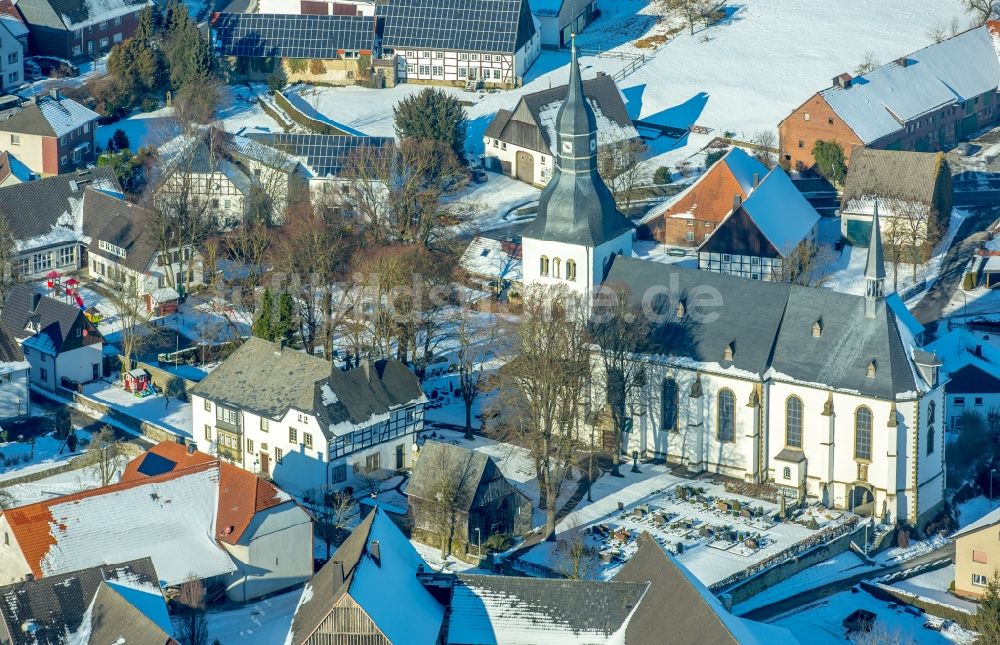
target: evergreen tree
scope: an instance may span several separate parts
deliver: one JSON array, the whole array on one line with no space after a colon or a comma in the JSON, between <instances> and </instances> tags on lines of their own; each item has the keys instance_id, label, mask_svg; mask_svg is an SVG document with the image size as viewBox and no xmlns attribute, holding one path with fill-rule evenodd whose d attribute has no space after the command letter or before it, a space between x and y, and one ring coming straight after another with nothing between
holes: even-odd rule
<instances>
[{"instance_id":1,"label":"evergreen tree","mask_svg":"<svg viewBox=\"0 0 1000 645\"><path fill-rule=\"evenodd\" d=\"M985 591L979 599L979 606L974 620L975 630L980 634L976 641L977 645L1000 645L1000 570L995 569Z\"/></svg>"},{"instance_id":2,"label":"evergreen tree","mask_svg":"<svg viewBox=\"0 0 1000 645\"><path fill-rule=\"evenodd\" d=\"M812 153L816 163L817 170L825 177L835 184L842 184L846 176L847 171L843 148L838 142L818 140L814 145Z\"/></svg>"},{"instance_id":3,"label":"evergreen tree","mask_svg":"<svg viewBox=\"0 0 1000 645\"><path fill-rule=\"evenodd\" d=\"M441 142L449 146L460 160L464 160L464 149L468 123L468 119L464 109L458 99L437 88L426 88L420 92L401 101L394 109L394 120L395 130L398 138L427 139Z\"/></svg>"},{"instance_id":4,"label":"evergreen tree","mask_svg":"<svg viewBox=\"0 0 1000 645\"><path fill-rule=\"evenodd\" d=\"M294 326L294 321L295 313L294 302L290 294L285 290L279 298L277 318L274 330L274 339L283 338L289 338L292 334Z\"/></svg>"},{"instance_id":5,"label":"evergreen tree","mask_svg":"<svg viewBox=\"0 0 1000 645\"><path fill-rule=\"evenodd\" d=\"M152 6L143 9L140 13L139 19L133 39L138 41L147 43L152 41L161 28L161 17L158 11Z\"/></svg>"},{"instance_id":6,"label":"evergreen tree","mask_svg":"<svg viewBox=\"0 0 1000 645\"><path fill-rule=\"evenodd\" d=\"M274 340L273 330L274 326L274 307L273 298L270 289L265 288L257 318L254 322L252 328L252 334L257 337L267 340Z\"/></svg>"},{"instance_id":7,"label":"evergreen tree","mask_svg":"<svg viewBox=\"0 0 1000 645\"><path fill-rule=\"evenodd\" d=\"M108 142L107 149L109 151L116 151L129 150L130 146L130 142L125 132L121 128L117 128Z\"/></svg>"}]
</instances>

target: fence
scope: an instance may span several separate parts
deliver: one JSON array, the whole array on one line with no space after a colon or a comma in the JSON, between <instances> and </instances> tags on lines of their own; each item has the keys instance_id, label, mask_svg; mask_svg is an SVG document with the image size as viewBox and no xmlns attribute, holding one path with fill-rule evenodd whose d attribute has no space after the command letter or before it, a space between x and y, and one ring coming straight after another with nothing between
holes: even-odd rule
<instances>
[{"instance_id":1,"label":"fence","mask_svg":"<svg viewBox=\"0 0 1000 645\"><path fill-rule=\"evenodd\" d=\"M643 54L634 54L623 52L577 49L580 56L589 56L599 58L625 60L629 62L621 69L612 75L612 81L619 82L635 71L651 58Z\"/></svg>"}]
</instances>

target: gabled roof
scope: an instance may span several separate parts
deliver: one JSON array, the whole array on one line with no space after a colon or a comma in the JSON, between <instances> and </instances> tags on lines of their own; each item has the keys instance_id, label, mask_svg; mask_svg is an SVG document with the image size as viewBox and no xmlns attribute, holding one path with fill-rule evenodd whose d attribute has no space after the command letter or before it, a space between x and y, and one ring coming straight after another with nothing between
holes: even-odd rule
<instances>
[{"instance_id":1,"label":"gabled roof","mask_svg":"<svg viewBox=\"0 0 1000 645\"><path fill-rule=\"evenodd\" d=\"M4 120L0 121L0 131L33 135L60 137L73 131L88 123L92 125L100 115L69 98L44 95L22 105L20 109Z\"/></svg>"},{"instance_id":2,"label":"gabled roof","mask_svg":"<svg viewBox=\"0 0 1000 645\"><path fill-rule=\"evenodd\" d=\"M381 509L376 507L353 531L328 562L305 587L294 615L286 644L300 645L309 639L338 602L348 595L366 613L389 642L400 644L437 643L444 618L444 609L418 580L417 572L427 567L411 544Z\"/></svg>"},{"instance_id":3,"label":"gabled roof","mask_svg":"<svg viewBox=\"0 0 1000 645\"><path fill-rule=\"evenodd\" d=\"M420 450L406 491L407 497L414 497L434 502L436 493L435 489L440 469L447 468L457 476L460 489L456 495L455 508L467 512L472 509L485 506L511 491L521 492L508 483L492 458L484 453L470 450L461 446L434 441L426 441Z\"/></svg>"},{"instance_id":4,"label":"gabled roof","mask_svg":"<svg viewBox=\"0 0 1000 645\"><path fill-rule=\"evenodd\" d=\"M662 217L677 217L692 218L704 221L720 222L733 210L734 198L738 194L742 201L746 199L754 187L755 176L757 183L768 174L769 170L764 164L741 149L734 147L704 173L692 186L687 189L662 213Z\"/></svg>"},{"instance_id":5,"label":"gabled roof","mask_svg":"<svg viewBox=\"0 0 1000 645\"><path fill-rule=\"evenodd\" d=\"M640 645L657 645L664 642L666 633L671 642L719 645L748 645L795 644L797 640L785 629L740 618L729 613L709 590L682 565L664 551L650 535L644 532L637 539L639 548L614 577L614 582L649 583L649 589L626 628L624 643Z\"/></svg>"},{"instance_id":6,"label":"gabled roof","mask_svg":"<svg viewBox=\"0 0 1000 645\"><path fill-rule=\"evenodd\" d=\"M866 298L825 289L755 280L617 256L605 283L627 285L638 303L652 289L669 289L671 296L686 299L693 289L711 287L721 295L722 305L702 311L714 317L699 322L675 321L666 323L655 338L652 353L663 354L678 365L762 378L766 375L886 399L915 395L927 389L912 360L913 340L883 299L874 302L872 318L866 317ZM812 323L821 321L822 332L819 338L812 336ZM726 347L733 346L733 362L723 360ZM867 365L876 362L876 376L867 377ZM672 312L677 303L668 300L662 304ZM688 310L696 306L697 300L687 303Z\"/></svg>"},{"instance_id":7,"label":"gabled roof","mask_svg":"<svg viewBox=\"0 0 1000 645\"><path fill-rule=\"evenodd\" d=\"M374 46L376 21L373 16L314 15L307 14L293 15L243 13L221 13L213 17L211 39L216 52L221 56L337 59L342 51L371 51Z\"/></svg>"},{"instance_id":8,"label":"gabled roof","mask_svg":"<svg viewBox=\"0 0 1000 645\"><path fill-rule=\"evenodd\" d=\"M934 200L939 170L939 153L881 150L855 146L851 153L851 162L845 182L843 197L843 209L848 212L872 214L877 198L881 216L893 216L896 200L923 207L924 212L928 211ZM942 172L949 172L946 166Z\"/></svg>"},{"instance_id":9,"label":"gabled roof","mask_svg":"<svg viewBox=\"0 0 1000 645\"><path fill-rule=\"evenodd\" d=\"M452 593L447 641L448 645L476 645L484 643L511 645L526 645L546 643L624 643L630 621L637 613L649 586L645 581L601 581L567 580L485 575L457 574ZM658 642L662 644L664 633L661 629Z\"/></svg>"},{"instance_id":10,"label":"gabled roof","mask_svg":"<svg viewBox=\"0 0 1000 645\"><path fill-rule=\"evenodd\" d=\"M29 25L37 27L47 27L59 29L75 30L107 20L135 12L154 3L150 0L20 0L17 4Z\"/></svg>"},{"instance_id":11,"label":"gabled roof","mask_svg":"<svg viewBox=\"0 0 1000 645\"><path fill-rule=\"evenodd\" d=\"M32 248L41 248L49 244L72 239L83 241L82 203L85 188L90 187L121 195L122 189L111 167L100 167L73 172L0 188L0 216L5 218L21 251Z\"/></svg>"},{"instance_id":12,"label":"gabled roof","mask_svg":"<svg viewBox=\"0 0 1000 645\"><path fill-rule=\"evenodd\" d=\"M519 243L493 239L483 236L476 236L462 254L459 263L464 270L473 275L490 279L496 279L518 281L522 280L522 271L521 248Z\"/></svg>"},{"instance_id":13,"label":"gabled roof","mask_svg":"<svg viewBox=\"0 0 1000 645\"><path fill-rule=\"evenodd\" d=\"M380 28L382 46L397 49L437 49L514 54L521 49L535 36L536 31L528 0L466 0L462 2L442 2L438 0L387 0L376 5L376 14Z\"/></svg>"},{"instance_id":14,"label":"gabled roof","mask_svg":"<svg viewBox=\"0 0 1000 645\"><path fill-rule=\"evenodd\" d=\"M24 361L24 355L20 346L9 332L0 325L0 364L19 363Z\"/></svg>"},{"instance_id":15,"label":"gabled roof","mask_svg":"<svg viewBox=\"0 0 1000 645\"><path fill-rule=\"evenodd\" d=\"M16 178L18 182L23 183L31 180L33 176L32 171L12 154L8 151L4 151L0 153L0 183L12 176ZM0 19L0 23L4 22Z\"/></svg>"},{"instance_id":16,"label":"gabled roof","mask_svg":"<svg viewBox=\"0 0 1000 645\"><path fill-rule=\"evenodd\" d=\"M3 511L18 546L31 571L38 578L99 565L112 559L151 557L162 584L173 585L182 582L193 574L205 578L231 573L237 568L225 550L216 541L216 520L220 475L218 465L209 463L183 470L84 491Z\"/></svg>"},{"instance_id":17,"label":"gabled roof","mask_svg":"<svg viewBox=\"0 0 1000 645\"><path fill-rule=\"evenodd\" d=\"M343 135L329 135L310 133L272 133L248 133L241 138L254 141L303 160L304 165L317 177L338 177L352 152L361 147L375 148L381 154L391 154L394 149L394 139L390 137L362 137Z\"/></svg>"},{"instance_id":18,"label":"gabled roof","mask_svg":"<svg viewBox=\"0 0 1000 645\"><path fill-rule=\"evenodd\" d=\"M942 369L951 377L945 388L949 394L966 394L1000 392L1000 351L978 333L964 329L955 329L939 337L927 346L927 350L933 352L943 359Z\"/></svg>"},{"instance_id":19,"label":"gabled roof","mask_svg":"<svg viewBox=\"0 0 1000 645\"><path fill-rule=\"evenodd\" d=\"M552 155L556 143L555 120L556 112L568 94L568 85L562 85L521 96L513 111L500 110L488 126L484 136L501 140L511 144ZM638 134L628 114L620 92L614 80L608 74L599 74L594 78L583 80L584 93L595 115L597 126L598 144L603 145L624 139L638 138Z\"/></svg>"},{"instance_id":20,"label":"gabled roof","mask_svg":"<svg viewBox=\"0 0 1000 645\"><path fill-rule=\"evenodd\" d=\"M13 645L62 644L96 642L113 643L123 635L128 643L164 644L168 642L172 628L157 574L151 558L146 557L115 564L107 564L39 579L19 582L0 587L0 615L7 626ZM73 640L72 636L83 633L106 634L117 632L110 638Z\"/></svg>"},{"instance_id":21,"label":"gabled roof","mask_svg":"<svg viewBox=\"0 0 1000 645\"><path fill-rule=\"evenodd\" d=\"M783 169L776 167L765 174L755 188L751 185L751 189L738 208L731 212L722 223L700 247L698 251L769 257L787 257L815 228L821 217L794 185Z\"/></svg>"},{"instance_id":22,"label":"gabled roof","mask_svg":"<svg viewBox=\"0 0 1000 645\"><path fill-rule=\"evenodd\" d=\"M294 503L290 497L270 482L264 480L254 474L207 454L192 450L179 443L164 441L151 448L128 464L121 477L122 482L142 481L168 473L180 472L207 464L216 464L219 469L219 490L216 520L218 539L229 544L237 544L257 513L286 504Z\"/></svg>"},{"instance_id":23,"label":"gabled roof","mask_svg":"<svg viewBox=\"0 0 1000 645\"><path fill-rule=\"evenodd\" d=\"M16 339L21 340L44 337L46 346L50 346L53 356L66 349L103 341L100 333L83 314L81 308L36 292L32 286L27 284L19 284L10 289L0 314L0 323L6 332ZM77 337L74 331L78 327L87 333Z\"/></svg>"},{"instance_id":24,"label":"gabled roof","mask_svg":"<svg viewBox=\"0 0 1000 645\"><path fill-rule=\"evenodd\" d=\"M88 188L85 192L83 203L83 215L84 233L92 239L87 249L89 254L105 258L140 273L146 272L150 267L159 249L158 242L150 226L154 220L151 212L116 196L101 191ZM107 242L125 250L125 258L101 248L100 241Z\"/></svg>"},{"instance_id":25,"label":"gabled roof","mask_svg":"<svg viewBox=\"0 0 1000 645\"><path fill-rule=\"evenodd\" d=\"M379 418L387 418L391 410L407 405L425 402L426 398L416 375L402 363L394 359L384 359L375 362L365 361L355 368L344 371L333 368L327 380L316 384L314 406L320 418L328 427L329 432L339 436L355 427L367 425Z\"/></svg>"},{"instance_id":26,"label":"gabled roof","mask_svg":"<svg viewBox=\"0 0 1000 645\"><path fill-rule=\"evenodd\" d=\"M1000 84L1000 62L991 29L995 29L996 22L970 30L919 50L851 80L848 88L834 86L819 92L829 105L866 145L903 130L906 123L940 107L961 103L988 92L995 92Z\"/></svg>"},{"instance_id":27,"label":"gabled roof","mask_svg":"<svg viewBox=\"0 0 1000 645\"><path fill-rule=\"evenodd\" d=\"M1000 524L1000 508L996 508L982 517L954 533L951 537L956 538L980 531L980 530Z\"/></svg>"}]
</instances>

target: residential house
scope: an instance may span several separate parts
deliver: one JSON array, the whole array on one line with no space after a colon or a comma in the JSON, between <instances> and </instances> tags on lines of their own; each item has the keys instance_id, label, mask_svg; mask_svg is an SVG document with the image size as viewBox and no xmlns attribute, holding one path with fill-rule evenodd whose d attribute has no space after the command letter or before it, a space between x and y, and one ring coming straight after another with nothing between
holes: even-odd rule
<instances>
[{"instance_id":1,"label":"residential house","mask_svg":"<svg viewBox=\"0 0 1000 645\"><path fill-rule=\"evenodd\" d=\"M848 162L854 145L889 150L933 151L946 149L983 128L1000 121L1000 105L997 98L1000 76L997 43L1000 32L1000 22L990 22L899 58L855 78L846 72L834 78L830 87L814 94L779 124L779 146L782 162L794 168L811 168L815 162L811 152L817 140L835 141L842 145Z\"/></svg>"},{"instance_id":2,"label":"residential house","mask_svg":"<svg viewBox=\"0 0 1000 645\"><path fill-rule=\"evenodd\" d=\"M193 435L202 451L213 454L241 468L271 479L283 489L298 494L323 485L357 485L358 474L406 469L412 464L413 445L423 426L423 408L426 400L417 377L404 364L392 359L367 362L345 372L325 360L253 336L192 390Z\"/></svg>"},{"instance_id":3,"label":"residential house","mask_svg":"<svg viewBox=\"0 0 1000 645\"><path fill-rule=\"evenodd\" d=\"M31 366L25 359L23 350L12 336L0 324L0 423L13 419L23 418L31 415L31 405L29 392L30 370Z\"/></svg>"},{"instance_id":4,"label":"residential house","mask_svg":"<svg viewBox=\"0 0 1000 645\"><path fill-rule=\"evenodd\" d=\"M24 24L17 20L0 15L0 91L11 91L25 83L24 66L25 48L23 42L27 34L27 29Z\"/></svg>"},{"instance_id":5,"label":"residential house","mask_svg":"<svg viewBox=\"0 0 1000 645\"><path fill-rule=\"evenodd\" d=\"M91 382L103 377L103 336L84 315L82 308L39 293L30 285L20 284L10 289L0 313L0 326L21 345L25 360L30 364L30 384L55 392L60 387L69 387L74 384Z\"/></svg>"},{"instance_id":6,"label":"residential house","mask_svg":"<svg viewBox=\"0 0 1000 645\"><path fill-rule=\"evenodd\" d=\"M539 30L542 47L558 49L563 48L569 45L574 34L580 34L595 19L597 8L597 0L534 0L531 4L532 11L539 23Z\"/></svg>"},{"instance_id":7,"label":"residential house","mask_svg":"<svg viewBox=\"0 0 1000 645\"><path fill-rule=\"evenodd\" d=\"M237 568L224 579L227 597L235 601L244 601L273 593L308 580L313 571L312 522L311 516L289 496L272 484L251 473L194 449L194 445L166 441L158 444L129 463L122 475L122 483L149 482L171 473L194 472L206 466L218 469L217 502L214 524L217 543L229 556Z\"/></svg>"},{"instance_id":8,"label":"residential house","mask_svg":"<svg viewBox=\"0 0 1000 645\"><path fill-rule=\"evenodd\" d=\"M925 348L943 358L942 372L948 376L948 381L945 385L945 405L942 415L942 423L946 429L957 433L961 430L963 415L967 413L977 414L987 421L992 416L1000 415L1000 349L990 341L990 334L964 328L960 328L943 333Z\"/></svg>"},{"instance_id":9,"label":"residential house","mask_svg":"<svg viewBox=\"0 0 1000 645\"><path fill-rule=\"evenodd\" d=\"M437 643L452 645L517 645L527 643L569 643L650 645L664 643L664 633L685 634L684 642L760 644L797 642L787 630L734 617L703 586L665 553L649 535L639 537L639 548L632 558L638 563L653 563L652 568L626 567L612 582L600 581L446 573L430 570L382 509L377 508L358 527L304 589L286 641L291 645L319 645L346 641L376 644Z\"/></svg>"},{"instance_id":10,"label":"residential house","mask_svg":"<svg viewBox=\"0 0 1000 645\"><path fill-rule=\"evenodd\" d=\"M19 580L28 574L40 579L106 563L145 557L152 559L160 585L174 588L192 577L223 585L230 600L245 601L307 580L312 570L311 518L287 496L272 485L236 468L227 468L208 455L188 455L184 446L180 449L158 447L132 465L118 483L5 510L0 515L0 530L6 534L10 545L0 553L0 579Z\"/></svg>"},{"instance_id":11,"label":"residential house","mask_svg":"<svg viewBox=\"0 0 1000 645\"><path fill-rule=\"evenodd\" d=\"M984 593L991 578L1000 568L1000 509L995 509L958 531L952 537L955 542L955 570L954 591L956 595L972 598L978 598Z\"/></svg>"},{"instance_id":12,"label":"residential house","mask_svg":"<svg viewBox=\"0 0 1000 645\"><path fill-rule=\"evenodd\" d=\"M481 235L473 238L459 260L459 265L466 274L470 285L476 288L499 297L513 285L521 282L520 242L509 239L494 239L485 235Z\"/></svg>"},{"instance_id":13,"label":"residential house","mask_svg":"<svg viewBox=\"0 0 1000 645\"><path fill-rule=\"evenodd\" d=\"M111 167L104 167L78 171L0 188L0 217L4 218L15 240L15 271L23 279L43 278L53 270L65 273L74 271L82 267L85 247L89 244L83 213L84 198L88 188L119 195L123 192Z\"/></svg>"},{"instance_id":14,"label":"residential house","mask_svg":"<svg viewBox=\"0 0 1000 645\"><path fill-rule=\"evenodd\" d=\"M944 440L939 413L943 408L945 379L939 378L937 358L922 349L886 298L884 256L879 235L869 247L863 296L679 267L632 257L632 225L618 212L596 170L596 125L574 65L571 69L571 89L557 119L559 170L542 194L536 219L522 232L524 287L539 290L559 283L589 298L599 286L629 289L633 305L660 311L654 346L633 358L642 363L646 380L627 404L632 426L624 440L624 449L685 464L690 470L720 473L749 482L772 482L794 495L815 499L822 504L922 526L942 507L944 486ZM590 401L598 406L607 401L600 350L596 348Z\"/></svg>"},{"instance_id":15,"label":"residential house","mask_svg":"<svg viewBox=\"0 0 1000 645\"><path fill-rule=\"evenodd\" d=\"M352 532L327 563L305 586L295 611L286 641L287 645L324 645L343 642L357 642L371 645L440 644L446 609L432 592L423 586L418 576L424 569L424 562L393 522L380 508L376 508Z\"/></svg>"},{"instance_id":16,"label":"residential house","mask_svg":"<svg viewBox=\"0 0 1000 645\"><path fill-rule=\"evenodd\" d=\"M346 15L350 16L359 15L374 15L375 4L370 0L261 0L258 4L258 13L265 14L278 14L327 15Z\"/></svg>"},{"instance_id":17,"label":"residential house","mask_svg":"<svg viewBox=\"0 0 1000 645\"><path fill-rule=\"evenodd\" d=\"M83 205L84 224L91 240L87 248L87 271L90 278L123 290L127 297L142 298L147 313L162 315L176 311L181 292L187 285L200 283L204 280L201 253L195 247L174 248L167 254L161 252L159 240L153 227L154 215L148 210L117 197L94 189L87 189Z\"/></svg>"},{"instance_id":18,"label":"residential house","mask_svg":"<svg viewBox=\"0 0 1000 645\"><path fill-rule=\"evenodd\" d=\"M350 3L345 10L316 5L316 15L312 15L314 3L303 5L311 15L221 13L212 20L212 43L219 56L238 58L270 58L320 60L325 68L336 68L337 79L323 77L324 81L351 82L367 71L356 64L370 56L374 66L382 59L396 64L387 77L400 81L412 80L453 85L467 84L505 87L520 86L526 72L540 52L540 36L527 0L471 0L463 5L442 3L431 0L391 0L390 2Z\"/></svg>"},{"instance_id":19,"label":"residential house","mask_svg":"<svg viewBox=\"0 0 1000 645\"><path fill-rule=\"evenodd\" d=\"M0 153L0 187L9 186L33 180L37 177L29 168L17 159L14 155L7 151L4 151Z\"/></svg>"},{"instance_id":20,"label":"residential house","mask_svg":"<svg viewBox=\"0 0 1000 645\"><path fill-rule=\"evenodd\" d=\"M107 54L114 45L132 37L138 25L140 12L145 8L153 5L152 0L18 0L15 6L23 21L29 28L29 53L33 56L47 56L79 62L96 58Z\"/></svg>"},{"instance_id":21,"label":"residential house","mask_svg":"<svg viewBox=\"0 0 1000 645\"><path fill-rule=\"evenodd\" d=\"M427 543L437 545L450 539L455 551L471 552L475 548L482 554L482 544L493 534L522 535L531 529L532 501L506 479L493 459L486 454L455 445L427 440L420 448L406 492L414 529L414 536ZM445 490L456 490L455 508L443 508L438 498L443 486ZM441 517L449 517L449 511L454 513L454 526L441 521Z\"/></svg>"},{"instance_id":22,"label":"residential house","mask_svg":"<svg viewBox=\"0 0 1000 645\"><path fill-rule=\"evenodd\" d=\"M55 89L49 94L31 98L16 111L0 122L0 151L10 151L34 173L43 176L59 175L94 162L96 158L96 146L95 135L99 114L70 99L60 96Z\"/></svg>"},{"instance_id":23,"label":"residential house","mask_svg":"<svg viewBox=\"0 0 1000 645\"><path fill-rule=\"evenodd\" d=\"M876 204L879 212L883 240L896 247L909 249L913 244L930 249L940 241L948 227L953 197L951 169L943 154L906 151L882 150L858 147L852 153L852 161L845 181L841 210L841 235L854 245L867 246L871 232L871 225Z\"/></svg>"},{"instance_id":24,"label":"residential house","mask_svg":"<svg viewBox=\"0 0 1000 645\"><path fill-rule=\"evenodd\" d=\"M776 167L751 187L745 201L738 192L733 198L732 209L698 248L699 269L759 280L781 281L794 277L801 271L808 271L816 250L816 237L820 215L795 186L782 168Z\"/></svg>"},{"instance_id":25,"label":"residential house","mask_svg":"<svg viewBox=\"0 0 1000 645\"><path fill-rule=\"evenodd\" d=\"M521 96L513 110L499 110L484 133L484 164L488 168L519 179L527 183L540 186L548 183L554 172L556 131L555 126L556 115L567 95L568 84ZM614 80L607 74L599 73L596 77L583 82L584 93L595 116L597 127L597 143L600 148L638 142L639 135L627 111L621 94Z\"/></svg>"},{"instance_id":26,"label":"residential house","mask_svg":"<svg viewBox=\"0 0 1000 645\"><path fill-rule=\"evenodd\" d=\"M156 571L151 558L145 557L126 562L102 564L76 571L17 582L0 587L0 642L10 645L71 645L91 643L140 643L151 645L180 645L171 636L174 630Z\"/></svg>"},{"instance_id":27,"label":"residential house","mask_svg":"<svg viewBox=\"0 0 1000 645\"><path fill-rule=\"evenodd\" d=\"M735 196L745 201L750 193L770 171L763 163L740 148L732 148L713 165L662 212L648 218L647 225L655 239L661 243L673 246L696 248L708 239L717 226L732 212Z\"/></svg>"},{"instance_id":28,"label":"residential house","mask_svg":"<svg viewBox=\"0 0 1000 645\"><path fill-rule=\"evenodd\" d=\"M160 151L163 168L155 180L154 207L168 209L195 209L214 217L220 226L231 227L240 223L245 217L264 218L275 224L280 223L287 204L307 195L308 180L299 161L280 150L263 145L253 140L210 127L193 136L181 135L166 143Z\"/></svg>"}]
</instances>

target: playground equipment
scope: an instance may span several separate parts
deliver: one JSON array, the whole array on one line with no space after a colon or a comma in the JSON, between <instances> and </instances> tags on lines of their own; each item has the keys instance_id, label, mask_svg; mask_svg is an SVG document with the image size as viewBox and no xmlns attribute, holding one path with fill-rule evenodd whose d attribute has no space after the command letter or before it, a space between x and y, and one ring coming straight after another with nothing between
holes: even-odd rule
<instances>
[{"instance_id":1,"label":"playground equipment","mask_svg":"<svg viewBox=\"0 0 1000 645\"><path fill-rule=\"evenodd\" d=\"M152 380L150 375L145 369L137 368L123 374L123 385L125 390L133 393L134 396L139 397L151 396L157 394L152 384Z\"/></svg>"}]
</instances>

